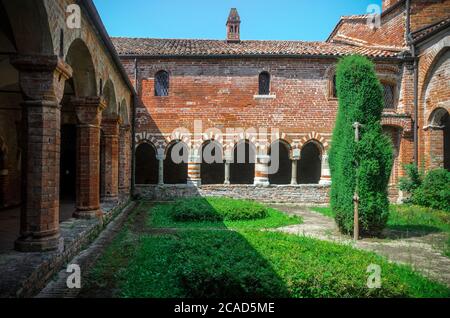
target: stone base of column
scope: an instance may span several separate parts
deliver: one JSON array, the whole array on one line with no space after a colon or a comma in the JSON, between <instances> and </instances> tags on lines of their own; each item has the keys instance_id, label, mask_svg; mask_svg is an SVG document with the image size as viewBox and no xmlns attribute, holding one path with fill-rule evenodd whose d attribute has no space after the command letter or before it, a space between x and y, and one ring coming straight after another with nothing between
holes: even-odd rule
<instances>
[{"instance_id":1,"label":"stone base of column","mask_svg":"<svg viewBox=\"0 0 450 318\"><path fill-rule=\"evenodd\" d=\"M102 218L103 214L100 209L88 210L81 210L77 209L74 213L73 216L74 218L81 219L89 219Z\"/></svg>"},{"instance_id":2,"label":"stone base of column","mask_svg":"<svg viewBox=\"0 0 450 318\"><path fill-rule=\"evenodd\" d=\"M201 185L201 180L188 180L187 184L190 186L200 187Z\"/></svg>"},{"instance_id":3,"label":"stone base of column","mask_svg":"<svg viewBox=\"0 0 450 318\"><path fill-rule=\"evenodd\" d=\"M256 177L254 181L254 185L256 186L263 187L268 187L270 186L270 182L268 178L262 178Z\"/></svg>"},{"instance_id":4,"label":"stone base of column","mask_svg":"<svg viewBox=\"0 0 450 318\"><path fill-rule=\"evenodd\" d=\"M116 195L112 196L104 195L106 196L102 197L101 202L106 203L117 203L119 201L119 197Z\"/></svg>"},{"instance_id":5,"label":"stone base of column","mask_svg":"<svg viewBox=\"0 0 450 318\"><path fill-rule=\"evenodd\" d=\"M323 185L327 186L331 185L332 182L330 177L322 177L320 181L319 180L319 185Z\"/></svg>"},{"instance_id":6,"label":"stone base of column","mask_svg":"<svg viewBox=\"0 0 450 318\"><path fill-rule=\"evenodd\" d=\"M59 232L51 236L39 237L32 237L20 238L15 241L15 250L22 252L28 253L35 252L41 252L52 251L56 250L63 251L64 247L64 241Z\"/></svg>"}]
</instances>

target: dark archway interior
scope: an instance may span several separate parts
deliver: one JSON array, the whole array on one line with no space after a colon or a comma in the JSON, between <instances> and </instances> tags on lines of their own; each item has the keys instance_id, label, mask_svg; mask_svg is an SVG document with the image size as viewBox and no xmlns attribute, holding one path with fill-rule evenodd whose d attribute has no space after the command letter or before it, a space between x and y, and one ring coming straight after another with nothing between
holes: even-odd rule
<instances>
[{"instance_id":1,"label":"dark archway interior","mask_svg":"<svg viewBox=\"0 0 450 318\"><path fill-rule=\"evenodd\" d=\"M272 168L273 160L274 156L278 156L279 165L276 173L270 173L274 171L269 171L269 176L270 184L279 185L286 185L291 183L292 173L292 166L290 158L289 151L288 147L282 142L279 141L272 144L270 152L271 160L271 166Z\"/></svg>"},{"instance_id":2,"label":"dark archway interior","mask_svg":"<svg viewBox=\"0 0 450 318\"><path fill-rule=\"evenodd\" d=\"M106 163L105 148L105 139L104 132L105 131L101 130L100 137L100 174L99 187L100 199L102 200L105 196L105 167Z\"/></svg>"},{"instance_id":3,"label":"dark archway interior","mask_svg":"<svg viewBox=\"0 0 450 318\"><path fill-rule=\"evenodd\" d=\"M158 184L158 161L157 161L155 148L151 144L143 143L137 147L136 152L136 174L135 176L136 184Z\"/></svg>"},{"instance_id":4,"label":"dark archway interior","mask_svg":"<svg viewBox=\"0 0 450 318\"><path fill-rule=\"evenodd\" d=\"M443 120L444 132L443 130L444 146L444 168L450 171L450 117L448 113L444 116Z\"/></svg>"},{"instance_id":5,"label":"dark archway interior","mask_svg":"<svg viewBox=\"0 0 450 318\"><path fill-rule=\"evenodd\" d=\"M77 134L76 125L71 124L61 125L61 137L60 172L60 198L66 200L75 201L76 185L76 167L77 163L76 150L76 142Z\"/></svg>"},{"instance_id":6,"label":"dark archway interior","mask_svg":"<svg viewBox=\"0 0 450 318\"><path fill-rule=\"evenodd\" d=\"M249 141L238 143L234 149L234 153L233 162L230 166L230 180L231 184L253 184L255 175L255 168L256 152L254 146L250 145Z\"/></svg>"},{"instance_id":7,"label":"dark archway interior","mask_svg":"<svg viewBox=\"0 0 450 318\"><path fill-rule=\"evenodd\" d=\"M223 154L222 147L217 142L213 142L209 141L209 142L203 144L202 151L201 177L202 184L206 185L219 184L223 184L225 180L225 164L223 158Z\"/></svg>"},{"instance_id":8,"label":"dark archway interior","mask_svg":"<svg viewBox=\"0 0 450 318\"><path fill-rule=\"evenodd\" d=\"M301 153L301 159L299 162L297 179L299 184L317 184L320 182L321 174L321 153L319 148L315 144L311 142L304 146Z\"/></svg>"},{"instance_id":9,"label":"dark archway interior","mask_svg":"<svg viewBox=\"0 0 450 318\"><path fill-rule=\"evenodd\" d=\"M6 206L6 197L5 192L7 185L7 177L6 170L7 168L6 155L2 149L0 147L0 208Z\"/></svg>"},{"instance_id":10,"label":"dark archway interior","mask_svg":"<svg viewBox=\"0 0 450 318\"><path fill-rule=\"evenodd\" d=\"M187 165L188 149L187 144L178 142L171 145L166 153L166 157L164 161L164 184L187 184ZM184 158L179 162L174 162L173 158ZM174 149L180 150L175 152Z\"/></svg>"}]
</instances>

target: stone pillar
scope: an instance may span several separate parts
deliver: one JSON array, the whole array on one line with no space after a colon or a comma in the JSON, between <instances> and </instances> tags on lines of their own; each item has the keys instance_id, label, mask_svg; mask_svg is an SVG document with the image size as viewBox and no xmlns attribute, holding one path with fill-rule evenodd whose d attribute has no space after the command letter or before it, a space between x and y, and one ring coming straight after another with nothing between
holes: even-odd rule
<instances>
[{"instance_id":1,"label":"stone pillar","mask_svg":"<svg viewBox=\"0 0 450 318\"><path fill-rule=\"evenodd\" d=\"M324 154L322 157L322 161L321 178L319 184L322 185L331 185L331 175L329 166L328 155L329 154L325 153Z\"/></svg>"},{"instance_id":2,"label":"stone pillar","mask_svg":"<svg viewBox=\"0 0 450 318\"><path fill-rule=\"evenodd\" d=\"M105 165L104 188L104 197L100 199L105 202L118 202L118 183L119 145L118 143L119 139L119 120L118 116L112 116L108 118L103 118L102 123L102 128L104 132L104 141L105 145L104 147Z\"/></svg>"},{"instance_id":3,"label":"stone pillar","mask_svg":"<svg viewBox=\"0 0 450 318\"><path fill-rule=\"evenodd\" d=\"M24 252L40 252L63 248L63 241L60 236L59 221L59 194L60 138L61 100L63 95L65 82L72 74L71 68L56 56L16 56L11 59L12 64L19 70L19 81L24 100L22 105L24 126L24 142L22 188L22 196L25 202L22 207L20 237L15 243L15 249Z\"/></svg>"},{"instance_id":4,"label":"stone pillar","mask_svg":"<svg viewBox=\"0 0 450 318\"><path fill-rule=\"evenodd\" d=\"M199 154L199 150L197 149L192 149L190 152L189 156L188 165L188 185L201 186L201 157Z\"/></svg>"},{"instance_id":5,"label":"stone pillar","mask_svg":"<svg viewBox=\"0 0 450 318\"><path fill-rule=\"evenodd\" d=\"M99 97L94 96L92 97L72 98L71 103L74 107L79 123L77 127L77 155L76 210L74 214L74 218L80 218L87 219L101 216L99 187L100 179L100 132L101 114L106 106L105 102Z\"/></svg>"},{"instance_id":6,"label":"stone pillar","mask_svg":"<svg viewBox=\"0 0 450 318\"><path fill-rule=\"evenodd\" d=\"M128 199L130 194L131 180L131 172L130 167L131 159L130 153L131 131L131 125L120 125L120 134L119 141L120 139L119 148L119 194L121 201Z\"/></svg>"},{"instance_id":7,"label":"stone pillar","mask_svg":"<svg viewBox=\"0 0 450 318\"><path fill-rule=\"evenodd\" d=\"M231 184L230 179L230 165L231 165L230 161L225 161L224 167L225 171L225 176L224 183L225 185L229 185Z\"/></svg>"},{"instance_id":8,"label":"stone pillar","mask_svg":"<svg viewBox=\"0 0 450 318\"><path fill-rule=\"evenodd\" d=\"M269 168L270 156L266 154L258 154L256 159L255 170L255 178L254 185L256 186L260 186L267 187L270 185L269 176Z\"/></svg>"},{"instance_id":9,"label":"stone pillar","mask_svg":"<svg viewBox=\"0 0 450 318\"><path fill-rule=\"evenodd\" d=\"M297 177L298 165L298 161L297 159L293 159L291 160L292 164L292 170L291 185L298 185Z\"/></svg>"},{"instance_id":10,"label":"stone pillar","mask_svg":"<svg viewBox=\"0 0 450 318\"><path fill-rule=\"evenodd\" d=\"M158 184L159 186L163 186L164 184L164 164L165 156L164 149L160 148L159 147L157 151L158 169Z\"/></svg>"},{"instance_id":11,"label":"stone pillar","mask_svg":"<svg viewBox=\"0 0 450 318\"><path fill-rule=\"evenodd\" d=\"M232 149L226 149L225 151L224 160L225 164L224 165L225 173L224 184L226 185L230 185L231 183L231 164L233 161L234 154Z\"/></svg>"}]
</instances>

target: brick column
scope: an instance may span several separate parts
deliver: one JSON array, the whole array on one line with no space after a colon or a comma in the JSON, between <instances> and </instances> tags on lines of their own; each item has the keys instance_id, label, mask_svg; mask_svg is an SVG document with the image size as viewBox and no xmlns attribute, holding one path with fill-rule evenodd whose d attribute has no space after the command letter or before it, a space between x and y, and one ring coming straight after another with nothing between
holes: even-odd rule
<instances>
[{"instance_id":1,"label":"brick column","mask_svg":"<svg viewBox=\"0 0 450 318\"><path fill-rule=\"evenodd\" d=\"M87 219L101 216L100 205L99 185L100 179L100 134L101 112L105 109L106 105L104 101L99 97L84 97L82 98L72 98L71 102L75 109L78 118L77 135L77 162L76 209L74 217Z\"/></svg>"},{"instance_id":2,"label":"brick column","mask_svg":"<svg viewBox=\"0 0 450 318\"><path fill-rule=\"evenodd\" d=\"M123 200L127 200L130 194L130 190L131 182L130 177L131 158L130 154L131 130L131 125L120 125L120 134L119 141L120 139L119 148L119 193L121 201Z\"/></svg>"},{"instance_id":3,"label":"brick column","mask_svg":"<svg viewBox=\"0 0 450 318\"><path fill-rule=\"evenodd\" d=\"M322 157L322 161L321 178L319 184L324 185L330 185L331 183L331 174L329 166L328 154L324 152L324 154Z\"/></svg>"},{"instance_id":4,"label":"brick column","mask_svg":"<svg viewBox=\"0 0 450 318\"><path fill-rule=\"evenodd\" d=\"M268 186L270 185L269 176L269 168L270 156L266 154L258 154L256 159L255 170L255 178L254 185L257 186Z\"/></svg>"},{"instance_id":5,"label":"brick column","mask_svg":"<svg viewBox=\"0 0 450 318\"><path fill-rule=\"evenodd\" d=\"M11 62L19 71L19 80L24 100L22 104L24 127L24 143L22 187L22 194L25 202L22 207L20 237L15 243L15 248L20 251L27 252L38 252L63 248L63 242L60 236L59 223L59 178L60 156L60 125L61 109L60 102L63 96L65 81L71 77L72 72L71 68L56 56L15 56Z\"/></svg>"},{"instance_id":6,"label":"brick column","mask_svg":"<svg viewBox=\"0 0 450 318\"><path fill-rule=\"evenodd\" d=\"M104 179L105 181L104 188L105 186L104 197L101 199L106 202L118 202L118 178L119 150L119 118L115 116L112 118L104 118L102 121L102 128L104 132L105 150L105 175Z\"/></svg>"},{"instance_id":7,"label":"brick column","mask_svg":"<svg viewBox=\"0 0 450 318\"><path fill-rule=\"evenodd\" d=\"M201 186L201 158L199 154L199 150L197 149L191 149L190 154L189 152L188 169L188 184L191 185L197 186Z\"/></svg>"}]
</instances>

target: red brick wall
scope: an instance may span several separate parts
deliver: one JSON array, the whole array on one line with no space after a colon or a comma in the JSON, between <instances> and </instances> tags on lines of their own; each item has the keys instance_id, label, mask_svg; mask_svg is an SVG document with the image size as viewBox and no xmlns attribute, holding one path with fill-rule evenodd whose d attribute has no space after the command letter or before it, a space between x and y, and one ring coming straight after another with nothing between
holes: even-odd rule
<instances>
[{"instance_id":1,"label":"red brick wall","mask_svg":"<svg viewBox=\"0 0 450 318\"><path fill-rule=\"evenodd\" d=\"M414 31L437 22L449 17L450 17L450 1L446 0L413 0L411 6L411 30Z\"/></svg>"}]
</instances>

